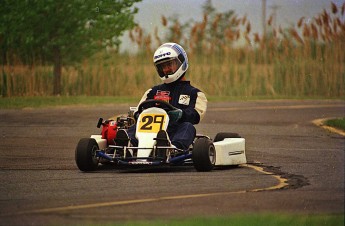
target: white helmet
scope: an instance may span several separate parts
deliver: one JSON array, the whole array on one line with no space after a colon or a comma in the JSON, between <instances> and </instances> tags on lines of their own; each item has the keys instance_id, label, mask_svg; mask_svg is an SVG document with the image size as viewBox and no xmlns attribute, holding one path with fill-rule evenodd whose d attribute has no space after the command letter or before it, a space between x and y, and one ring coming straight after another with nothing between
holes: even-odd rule
<instances>
[{"instance_id":1,"label":"white helmet","mask_svg":"<svg viewBox=\"0 0 345 226\"><path fill-rule=\"evenodd\" d=\"M188 60L187 55L183 48L179 45L175 43L165 43L158 48L155 52L153 58L154 64L159 75L161 79L164 83L171 83L176 81L184 75L188 68ZM168 64L171 68L173 64L174 66L172 70L166 71L164 69Z\"/></svg>"}]
</instances>

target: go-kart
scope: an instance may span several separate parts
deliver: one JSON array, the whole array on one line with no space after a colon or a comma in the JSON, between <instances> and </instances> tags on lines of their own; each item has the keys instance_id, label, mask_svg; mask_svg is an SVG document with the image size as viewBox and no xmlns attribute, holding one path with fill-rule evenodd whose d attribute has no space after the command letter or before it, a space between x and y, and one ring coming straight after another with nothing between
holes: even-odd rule
<instances>
[{"instance_id":1,"label":"go-kart","mask_svg":"<svg viewBox=\"0 0 345 226\"><path fill-rule=\"evenodd\" d=\"M237 133L218 133L213 140L205 135L197 134L192 145L186 150L179 149L172 145L159 145L157 136L158 132L164 130L166 131L169 123L169 112L177 109L166 101L156 100L148 100L143 102L136 108L131 107L127 116L121 116L114 120L104 120L100 118L97 125L98 129L102 127L102 131L100 135L93 135L89 138L82 138L78 143L75 152L75 160L78 167L81 171L93 171L97 169L99 164L111 164L117 166L154 166L167 165L174 166L192 164L197 171L210 171L216 166L223 166L238 165L246 163L245 146L245 139L240 137ZM132 126L136 126L136 136L138 140L138 147L131 146L130 142L123 142L117 135L120 130L126 130Z\"/></svg>"}]
</instances>

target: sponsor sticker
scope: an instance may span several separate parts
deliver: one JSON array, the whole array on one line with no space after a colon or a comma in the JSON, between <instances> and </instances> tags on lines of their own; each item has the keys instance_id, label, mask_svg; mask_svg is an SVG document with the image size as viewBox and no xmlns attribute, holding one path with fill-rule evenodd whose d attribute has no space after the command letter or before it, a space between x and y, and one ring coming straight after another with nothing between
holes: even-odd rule
<instances>
[{"instance_id":1,"label":"sponsor sticker","mask_svg":"<svg viewBox=\"0 0 345 226\"><path fill-rule=\"evenodd\" d=\"M161 100L169 103L171 99L170 95L170 91L164 91L158 90L155 96L154 97L155 100Z\"/></svg>"},{"instance_id":2,"label":"sponsor sticker","mask_svg":"<svg viewBox=\"0 0 345 226\"><path fill-rule=\"evenodd\" d=\"M190 101L190 96L188 95L180 95L178 103L182 105L189 105Z\"/></svg>"}]
</instances>

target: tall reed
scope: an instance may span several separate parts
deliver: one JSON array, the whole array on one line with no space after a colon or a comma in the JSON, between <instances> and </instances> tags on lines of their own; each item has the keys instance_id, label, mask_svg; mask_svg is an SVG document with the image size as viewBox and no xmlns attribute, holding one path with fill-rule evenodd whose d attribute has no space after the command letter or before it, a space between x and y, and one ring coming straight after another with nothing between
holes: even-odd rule
<instances>
[{"instance_id":1,"label":"tall reed","mask_svg":"<svg viewBox=\"0 0 345 226\"><path fill-rule=\"evenodd\" d=\"M171 19L162 17L162 28L155 28L153 34L146 34L142 28L137 27L130 32L130 40L139 47L139 52L135 55L106 52L101 52L89 59L84 60L81 64L75 67L64 67L62 73L62 95L139 96L149 87L160 82L152 63L152 55L155 48L163 42L174 41L184 46L188 52L190 67L187 76L195 84L201 87L208 95L229 96L266 96L273 97L280 96L303 97L331 97L344 98L345 86L345 23L344 19L345 3L340 7L332 3L329 11L324 10L315 16L313 20L306 22L304 16L293 26L286 29L279 27L272 27L272 16L267 22L269 33L265 35L260 35L252 32L251 23L245 16L241 17L232 12L220 13L215 11L209 12L205 11L202 21L189 24L183 24L175 18ZM38 64L27 66L19 62L14 65L2 65L0 82L1 96L22 96L51 95L53 82L52 67ZM158 31L163 28L169 31L167 37L160 37ZM246 43L239 48L234 45L239 42Z\"/></svg>"}]
</instances>

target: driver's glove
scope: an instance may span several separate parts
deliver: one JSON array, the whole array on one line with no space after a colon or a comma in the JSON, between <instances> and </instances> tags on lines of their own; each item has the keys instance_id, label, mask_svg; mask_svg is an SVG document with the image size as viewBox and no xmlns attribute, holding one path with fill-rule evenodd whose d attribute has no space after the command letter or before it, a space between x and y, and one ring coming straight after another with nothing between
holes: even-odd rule
<instances>
[{"instance_id":1,"label":"driver's glove","mask_svg":"<svg viewBox=\"0 0 345 226\"><path fill-rule=\"evenodd\" d=\"M172 110L168 112L169 118L171 121L176 122L180 119L182 118L183 112L181 109L175 109L177 110Z\"/></svg>"}]
</instances>

